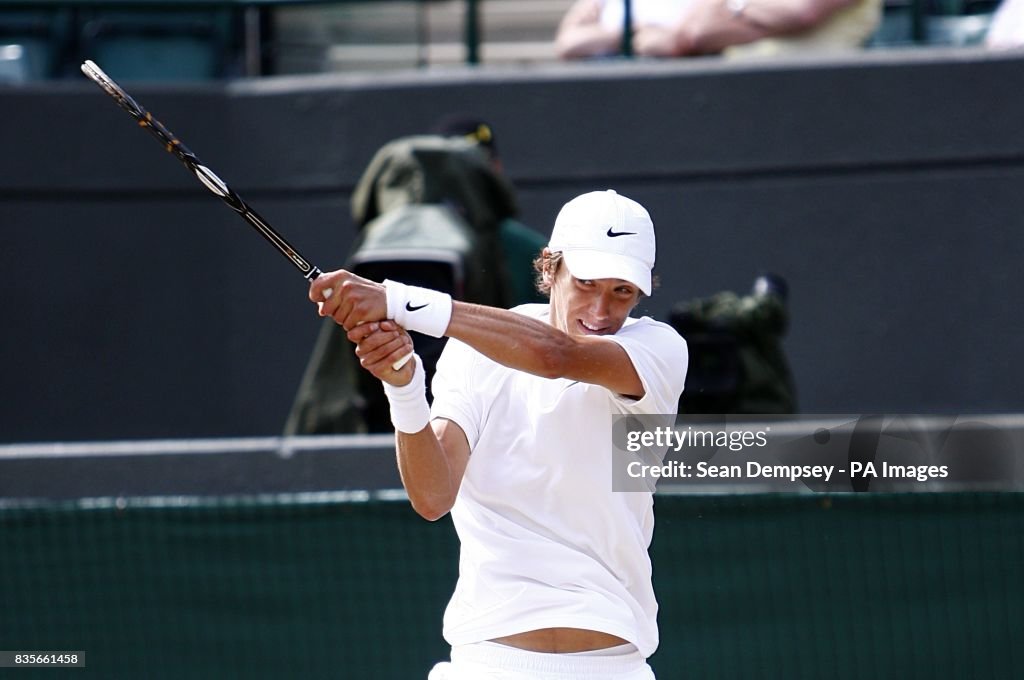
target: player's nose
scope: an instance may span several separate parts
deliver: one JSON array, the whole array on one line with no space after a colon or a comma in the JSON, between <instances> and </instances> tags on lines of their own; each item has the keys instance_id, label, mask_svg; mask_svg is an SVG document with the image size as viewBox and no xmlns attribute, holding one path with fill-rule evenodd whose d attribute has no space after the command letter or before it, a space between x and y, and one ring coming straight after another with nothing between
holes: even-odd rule
<instances>
[{"instance_id":1,"label":"player's nose","mask_svg":"<svg viewBox=\"0 0 1024 680\"><path fill-rule=\"evenodd\" d=\"M596 295L590 307L590 312L596 319L603 320L607 319L610 315L612 298L606 293Z\"/></svg>"}]
</instances>

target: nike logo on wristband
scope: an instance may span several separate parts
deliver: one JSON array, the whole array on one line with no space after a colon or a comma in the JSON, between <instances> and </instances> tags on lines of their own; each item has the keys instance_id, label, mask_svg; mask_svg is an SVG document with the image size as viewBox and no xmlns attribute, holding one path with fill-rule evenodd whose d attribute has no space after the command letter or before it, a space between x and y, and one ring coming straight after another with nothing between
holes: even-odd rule
<instances>
[{"instance_id":1,"label":"nike logo on wristband","mask_svg":"<svg viewBox=\"0 0 1024 680\"><path fill-rule=\"evenodd\" d=\"M405 306L406 311L410 312L414 312L424 308L429 305L429 303L421 304L423 305L413 306L411 302L407 302Z\"/></svg>"},{"instance_id":2,"label":"nike logo on wristband","mask_svg":"<svg viewBox=\"0 0 1024 680\"><path fill-rule=\"evenodd\" d=\"M607 237L616 237L626 235L636 235L636 232L614 232L610 226L607 232Z\"/></svg>"}]
</instances>

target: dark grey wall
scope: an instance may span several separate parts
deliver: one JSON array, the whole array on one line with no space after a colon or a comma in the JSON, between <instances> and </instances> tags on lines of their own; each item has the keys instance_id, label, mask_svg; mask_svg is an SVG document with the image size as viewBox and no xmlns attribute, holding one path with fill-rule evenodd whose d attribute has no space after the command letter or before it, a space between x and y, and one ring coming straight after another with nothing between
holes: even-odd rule
<instances>
[{"instance_id":1,"label":"dark grey wall","mask_svg":"<svg viewBox=\"0 0 1024 680\"><path fill-rule=\"evenodd\" d=\"M873 54L842 60L734 65L714 60L644 64L578 64L521 71L476 69L368 78L345 76L268 80L189 88L126 83L132 93L322 269L340 264L353 235L346 199L376 148L394 137L424 131L443 113L468 109L492 121L526 221L546 230L562 202L582 191L612 186L648 205L658 227L661 289L645 308L660 317L674 301L726 289L746 289L760 269L781 271L791 282L793 323L787 342L805 412L1019 411L1024 408L1017 358L1021 321L1024 201L1024 57L971 51ZM0 253L3 369L0 373L0 441L263 435L279 432L319 325L299 275L89 82L0 90Z\"/></svg>"}]
</instances>

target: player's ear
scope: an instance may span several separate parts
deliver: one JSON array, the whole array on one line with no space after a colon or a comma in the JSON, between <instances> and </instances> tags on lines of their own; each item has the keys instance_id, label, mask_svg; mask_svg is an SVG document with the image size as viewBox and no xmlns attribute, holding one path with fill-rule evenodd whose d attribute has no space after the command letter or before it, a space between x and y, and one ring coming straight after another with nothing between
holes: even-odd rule
<instances>
[{"instance_id":1,"label":"player's ear","mask_svg":"<svg viewBox=\"0 0 1024 680\"><path fill-rule=\"evenodd\" d=\"M549 287L553 285L560 262L562 258L555 257L547 247L542 250L541 257L543 258L542 279L544 284Z\"/></svg>"}]
</instances>

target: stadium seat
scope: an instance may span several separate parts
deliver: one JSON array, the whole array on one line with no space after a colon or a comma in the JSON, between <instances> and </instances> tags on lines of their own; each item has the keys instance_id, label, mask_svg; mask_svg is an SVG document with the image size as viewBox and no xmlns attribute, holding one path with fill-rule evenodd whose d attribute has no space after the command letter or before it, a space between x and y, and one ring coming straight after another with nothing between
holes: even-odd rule
<instances>
[{"instance_id":1,"label":"stadium seat","mask_svg":"<svg viewBox=\"0 0 1024 680\"><path fill-rule=\"evenodd\" d=\"M23 46L19 44L0 44L0 83L9 82L23 82L28 80L28 68L26 54Z\"/></svg>"},{"instance_id":2,"label":"stadium seat","mask_svg":"<svg viewBox=\"0 0 1024 680\"><path fill-rule=\"evenodd\" d=\"M206 80L225 76L230 17L222 12L137 11L99 14L82 23L82 55L98 62L114 79L141 80Z\"/></svg>"},{"instance_id":3,"label":"stadium seat","mask_svg":"<svg viewBox=\"0 0 1024 680\"><path fill-rule=\"evenodd\" d=\"M973 46L983 44L992 18L992 14L971 14L959 16L936 16L928 17L926 24L927 44L932 45L963 46Z\"/></svg>"},{"instance_id":4,"label":"stadium seat","mask_svg":"<svg viewBox=\"0 0 1024 680\"><path fill-rule=\"evenodd\" d=\"M885 0L882 21L876 33L868 43L868 47L945 46L969 46L982 44L993 14L998 4L998 0Z\"/></svg>"},{"instance_id":5,"label":"stadium seat","mask_svg":"<svg viewBox=\"0 0 1024 680\"><path fill-rule=\"evenodd\" d=\"M883 5L883 11L881 21L875 33L866 45L871 48L884 48L909 46L915 44L914 9L913 0L886 0Z\"/></svg>"}]
</instances>

